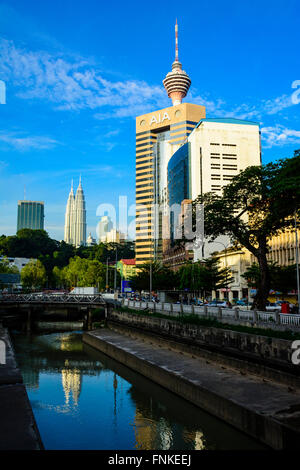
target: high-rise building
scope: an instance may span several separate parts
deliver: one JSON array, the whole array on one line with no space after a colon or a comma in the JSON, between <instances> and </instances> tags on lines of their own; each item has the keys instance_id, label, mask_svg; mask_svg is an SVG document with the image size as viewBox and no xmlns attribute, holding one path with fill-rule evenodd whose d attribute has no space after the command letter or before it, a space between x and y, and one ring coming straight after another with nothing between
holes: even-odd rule
<instances>
[{"instance_id":1,"label":"high-rise building","mask_svg":"<svg viewBox=\"0 0 300 470\"><path fill-rule=\"evenodd\" d=\"M102 216L98 224L97 231L98 237L100 242L105 243L107 240L107 235L113 228L113 223L109 216L105 215L106 216Z\"/></svg>"},{"instance_id":2,"label":"high-rise building","mask_svg":"<svg viewBox=\"0 0 300 470\"><path fill-rule=\"evenodd\" d=\"M187 199L194 200L200 195L210 192L221 194L223 188L241 171L252 165L261 165L260 127L258 123L249 121L229 118L217 118L215 119L204 119L200 121L181 147L173 155L168 164L168 194L170 207L176 205L180 207L182 201ZM230 241L227 237L222 237L214 243L207 243L201 249L195 250L195 260L208 257L212 252L220 250L220 244L229 245ZM176 226L172 223L173 211L170 215L170 238L172 239Z\"/></svg>"},{"instance_id":3,"label":"high-rise building","mask_svg":"<svg viewBox=\"0 0 300 470\"><path fill-rule=\"evenodd\" d=\"M163 82L168 95L172 100L173 106L136 117L136 257L136 265L138 266L153 259L160 259L162 255L162 242L164 225L163 220L168 202L167 185L167 166L171 157L179 147L201 119L205 118L205 107L193 104L182 103L182 100L187 94L191 81L187 74L182 70L182 66L178 59L178 27L176 21L175 32L175 60L172 65L172 71L168 73Z\"/></svg>"},{"instance_id":4,"label":"high-rise building","mask_svg":"<svg viewBox=\"0 0 300 470\"><path fill-rule=\"evenodd\" d=\"M73 244L74 238L74 211L75 199L73 189L73 180L72 182L71 189L69 195L66 208L65 217L64 237L64 241L69 244Z\"/></svg>"},{"instance_id":5,"label":"high-rise building","mask_svg":"<svg viewBox=\"0 0 300 470\"><path fill-rule=\"evenodd\" d=\"M18 231L24 228L35 229L44 229L44 202L39 201L35 201L19 200L18 203L17 229Z\"/></svg>"},{"instance_id":6,"label":"high-rise building","mask_svg":"<svg viewBox=\"0 0 300 470\"><path fill-rule=\"evenodd\" d=\"M66 208L65 219L65 235L64 239L66 243L70 243L77 247L82 245L86 246L86 215L85 200L80 178L79 185L77 189L75 197L73 191L73 183L69 195Z\"/></svg>"}]
</instances>

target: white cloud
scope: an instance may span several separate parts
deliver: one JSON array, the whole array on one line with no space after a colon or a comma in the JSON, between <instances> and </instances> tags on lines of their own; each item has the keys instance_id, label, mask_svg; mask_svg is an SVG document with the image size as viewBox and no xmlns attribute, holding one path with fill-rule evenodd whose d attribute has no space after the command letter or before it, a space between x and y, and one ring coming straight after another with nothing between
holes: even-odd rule
<instances>
[{"instance_id":1,"label":"white cloud","mask_svg":"<svg viewBox=\"0 0 300 470\"><path fill-rule=\"evenodd\" d=\"M275 114L286 108L293 106L294 104L292 101L292 95L288 96L289 95L282 95L282 96L275 98L271 100L267 100L263 102L263 108L265 113L268 114Z\"/></svg>"},{"instance_id":2,"label":"white cloud","mask_svg":"<svg viewBox=\"0 0 300 470\"><path fill-rule=\"evenodd\" d=\"M262 139L264 143L264 148L270 148L274 146L283 146L289 144L300 144L300 130L294 130L286 128L281 125L277 125L274 127L262 127L261 131L262 133Z\"/></svg>"},{"instance_id":3,"label":"white cloud","mask_svg":"<svg viewBox=\"0 0 300 470\"><path fill-rule=\"evenodd\" d=\"M57 141L48 137L44 136L21 136L14 132L0 132L0 141L20 151L27 151L36 149L37 150L42 150L49 149L55 147L58 143ZM1 167L1 161L0 163L0 169Z\"/></svg>"},{"instance_id":4,"label":"white cloud","mask_svg":"<svg viewBox=\"0 0 300 470\"><path fill-rule=\"evenodd\" d=\"M112 115L120 117L134 116L138 109L145 113L145 106L158 107L168 101L164 89L159 86L152 86L143 81L131 80L112 82L103 77L99 70L87 60L77 59L73 57L64 57L41 51L34 52L16 47L13 41L1 39L0 44L1 61L0 66L0 77L17 87L17 96L24 99L36 99L45 100L54 104L56 109L63 110L97 109L105 107L117 109ZM100 113L96 118L101 119Z\"/></svg>"}]
</instances>

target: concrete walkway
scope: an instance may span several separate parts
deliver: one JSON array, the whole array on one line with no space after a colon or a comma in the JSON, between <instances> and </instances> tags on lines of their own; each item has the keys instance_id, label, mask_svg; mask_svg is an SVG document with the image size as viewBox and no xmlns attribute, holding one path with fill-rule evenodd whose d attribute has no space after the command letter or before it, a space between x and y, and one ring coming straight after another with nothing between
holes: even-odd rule
<instances>
[{"instance_id":1,"label":"concrete walkway","mask_svg":"<svg viewBox=\"0 0 300 470\"><path fill-rule=\"evenodd\" d=\"M6 346L6 364L0 364L0 450L41 450L43 447L30 404L20 371L17 366L13 348L7 331L0 326L0 341L4 341Z\"/></svg>"},{"instance_id":2,"label":"concrete walkway","mask_svg":"<svg viewBox=\"0 0 300 470\"><path fill-rule=\"evenodd\" d=\"M243 372L227 368L219 364L154 345L147 341L127 336L108 329L101 329L84 334L84 341L168 389L270 446L277 449L297 449L300 436L300 390L295 390L283 385L265 380L252 375L243 375Z\"/></svg>"}]
</instances>

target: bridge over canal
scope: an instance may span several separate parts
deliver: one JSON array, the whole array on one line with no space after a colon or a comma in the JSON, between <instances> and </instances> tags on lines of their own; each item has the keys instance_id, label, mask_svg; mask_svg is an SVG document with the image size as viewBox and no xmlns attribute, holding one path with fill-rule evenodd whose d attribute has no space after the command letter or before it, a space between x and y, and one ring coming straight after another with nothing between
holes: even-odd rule
<instances>
[{"instance_id":1,"label":"bridge over canal","mask_svg":"<svg viewBox=\"0 0 300 470\"><path fill-rule=\"evenodd\" d=\"M0 321L4 319L16 315L23 319L22 320L27 322L27 328L30 329L32 320L41 316L45 316L53 314L60 315L66 319L72 318L73 320L75 316L84 320L87 327L91 322L91 318L92 310L99 308L103 308L107 315L109 307L115 305L119 301L111 299L105 299L102 294L75 294L69 293L65 294L57 293L31 293L25 294L21 294L2 294L0 297Z\"/></svg>"}]
</instances>

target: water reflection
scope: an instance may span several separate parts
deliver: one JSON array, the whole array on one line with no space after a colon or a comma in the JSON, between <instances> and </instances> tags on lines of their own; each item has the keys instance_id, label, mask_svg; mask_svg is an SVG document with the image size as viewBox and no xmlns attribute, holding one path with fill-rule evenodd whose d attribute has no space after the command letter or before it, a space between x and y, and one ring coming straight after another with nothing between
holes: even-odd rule
<instances>
[{"instance_id":1,"label":"water reflection","mask_svg":"<svg viewBox=\"0 0 300 470\"><path fill-rule=\"evenodd\" d=\"M263 447L254 441L181 399L108 357L88 346L83 344L80 332L56 333L46 333L29 336L14 332L14 342L18 361L44 444L46 449L175 449L179 450L192 449L258 449Z\"/></svg>"}]
</instances>

